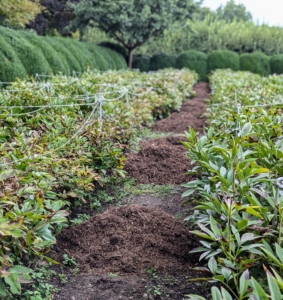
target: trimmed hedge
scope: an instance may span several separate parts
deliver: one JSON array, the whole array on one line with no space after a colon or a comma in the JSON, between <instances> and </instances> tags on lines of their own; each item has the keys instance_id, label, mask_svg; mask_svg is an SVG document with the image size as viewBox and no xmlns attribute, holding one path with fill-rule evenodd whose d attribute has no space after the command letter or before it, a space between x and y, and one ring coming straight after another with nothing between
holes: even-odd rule
<instances>
[{"instance_id":1,"label":"trimmed hedge","mask_svg":"<svg viewBox=\"0 0 283 300\"><path fill-rule=\"evenodd\" d=\"M67 66L67 61L65 66L64 64L64 59L60 53L56 52L54 48L48 43L44 37L36 35L36 34L31 32L23 31L23 33L28 40L34 45L42 51L52 70L54 75L60 73L64 74L68 74L69 70Z\"/></svg>"},{"instance_id":2,"label":"trimmed hedge","mask_svg":"<svg viewBox=\"0 0 283 300\"><path fill-rule=\"evenodd\" d=\"M39 36L32 32L23 30L15 30L0 26L0 77L0 81L10 82L18 78L22 79L27 75L33 76L37 73L47 75L62 73L64 75L72 75L73 71L82 73L88 70L94 70L105 71L111 69L126 69L126 63L121 54L108 48L98 46L94 44L79 42L70 38L54 37L47 37Z\"/></svg>"},{"instance_id":3,"label":"trimmed hedge","mask_svg":"<svg viewBox=\"0 0 283 300\"><path fill-rule=\"evenodd\" d=\"M275 55L270 58L270 64L271 74L283 74L283 54L277 54L279 55Z\"/></svg>"},{"instance_id":4,"label":"trimmed hedge","mask_svg":"<svg viewBox=\"0 0 283 300\"><path fill-rule=\"evenodd\" d=\"M23 79L27 74L27 72L13 48L9 43L8 44L4 38L5 37L0 36L0 81L5 82L10 82L14 80L18 77L18 78Z\"/></svg>"},{"instance_id":5,"label":"trimmed hedge","mask_svg":"<svg viewBox=\"0 0 283 300\"><path fill-rule=\"evenodd\" d=\"M135 69L139 69L141 73L142 72L147 72L149 71L150 63L150 57L146 55L134 55L133 59L132 68Z\"/></svg>"},{"instance_id":6,"label":"trimmed hedge","mask_svg":"<svg viewBox=\"0 0 283 300\"><path fill-rule=\"evenodd\" d=\"M21 61L27 72L31 76L35 76L36 73L43 74L51 74L52 70L44 55L40 49L28 42L28 40L22 35L20 31L16 31L8 28L0 27L0 33L10 45L11 45Z\"/></svg>"},{"instance_id":7,"label":"trimmed hedge","mask_svg":"<svg viewBox=\"0 0 283 300\"><path fill-rule=\"evenodd\" d=\"M121 45L119 44L107 41L102 41L104 42L100 42L98 45L105 48L108 48L118 53L126 60L128 56L128 50Z\"/></svg>"},{"instance_id":8,"label":"trimmed hedge","mask_svg":"<svg viewBox=\"0 0 283 300\"><path fill-rule=\"evenodd\" d=\"M194 50L190 50L180 54L177 59L176 66L178 69L187 68L196 71L199 76L199 81L206 81L208 80L207 75L207 54L204 53L199 51Z\"/></svg>"},{"instance_id":9,"label":"trimmed hedge","mask_svg":"<svg viewBox=\"0 0 283 300\"><path fill-rule=\"evenodd\" d=\"M260 52L255 52L253 53L247 53L240 55L240 70L243 71L249 71L263 76L267 76L271 74L270 65L270 58L264 54Z\"/></svg>"},{"instance_id":10,"label":"trimmed hedge","mask_svg":"<svg viewBox=\"0 0 283 300\"><path fill-rule=\"evenodd\" d=\"M215 50L217 51L213 51L208 55L207 60L207 68L208 74L217 69L230 69L234 71L238 71L240 68L240 62L239 55L235 52L228 50Z\"/></svg>"},{"instance_id":11,"label":"trimmed hedge","mask_svg":"<svg viewBox=\"0 0 283 300\"><path fill-rule=\"evenodd\" d=\"M170 58L170 56L164 53L156 53L158 54L154 54L150 59L150 65L149 70L152 71L156 71L161 69L170 68L175 68L175 63L174 59Z\"/></svg>"}]
</instances>

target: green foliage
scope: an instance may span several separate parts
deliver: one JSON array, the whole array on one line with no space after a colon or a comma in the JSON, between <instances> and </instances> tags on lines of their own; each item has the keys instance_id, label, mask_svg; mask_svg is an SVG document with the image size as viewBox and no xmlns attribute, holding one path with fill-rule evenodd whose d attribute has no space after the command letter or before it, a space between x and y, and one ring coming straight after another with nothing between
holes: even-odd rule
<instances>
[{"instance_id":1,"label":"green foliage","mask_svg":"<svg viewBox=\"0 0 283 300\"><path fill-rule=\"evenodd\" d=\"M216 50L218 51L213 51L209 54L207 58L207 62L208 74L217 69L230 69L236 71L238 71L240 66L240 59L238 54L234 52L227 50Z\"/></svg>"},{"instance_id":2,"label":"green foliage","mask_svg":"<svg viewBox=\"0 0 283 300\"><path fill-rule=\"evenodd\" d=\"M95 68L101 71L107 71L105 70L109 69L108 64L104 55L102 48L92 43L84 43L85 46L91 54L92 56L93 63L96 67Z\"/></svg>"},{"instance_id":3,"label":"green foliage","mask_svg":"<svg viewBox=\"0 0 283 300\"><path fill-rule=\"evenodd\" d=\"M251 13L247 11L245 6L243 5L245 4L236 4L234 0L231 0L227 2L225 6L221 5L216 11L216 17L220 19L228 22L237 21L241 21L248 22L252 21L252 17Z\"/></svg>"},{"instance_id":4,"label":"green foliage","mask_svg":"<svg viewBox=\"0 0 283 300\"><path fill-rule=\"evenodd\" d=\"M82 46L85 45L69 38L60 38L60 41L63 47L71 52L75 59L79 64L79 69L74 69L74 71L80 72L84 72L91 68L92 70L95 66L92 64L90 52L85 48ZM73 65L73 67L77 67L77 65Z\"/></svg>"},{"instance_id":5,"label":"green foliage","mask_svg":"<svg viewBox=\"0 0 283 300\"><path fill-rule=\"evenodd\" d=\"M133 59L133 66L132 64L133 69L138 69L142 72L147 72L149 71L150 63L150 57L146 55L135 55Z\"/></svg>"},{"instance_id":6,"label":"green foliage","mask_svg":"<svg viewBox=\"0 0 283 300\"><path fill-rule=\"evenodd\" d=\"M121 54L108 48L102 47L100 48L102 48L104 52L104 56L105 60L109 63L109 69L117 70L126 68L126 62Z\"/></svg>"},{"instance_id":7,"label":"green foliage","mask_svg":"<svg viewBox=\"0 0 283 300\"><path fill-rule=\"evenodd\" d=\"M56 51L57 51L63 55L66 59L69 66L71 72L75 71L76 72L82 72L84 71L82 68L80 56L81 55L76 53L74 47L72 47L68 41L67 42L65 38L57 37L53 37L55 38L48 38L48 40L51 40L52 39L55 43L51 45L54 47L53 45L56 45ZM68 45L69 47L66 46ZM70 50L69 48L70 46Z\"/></svg>"},{"instance_id":8,"label":"green foliage","mask_svg":"<svg viewBox=\"0 0 283 300\"><path fill-rule=\"evenodd\" d=\"M40 0L29 1L31 0L20 0L22 1L14 0L1 0L0 7L0 19L1 23L6 23L11 25L23 27L31 21L35 19L36 15L40 13L43 8L40 4Z\"/></svg>"},{"instance_id":9,"label":"green foliage","mask_svg":"<svg viewBox=\"0 0 283 300\"><path fill-rule=\"evenodd\" d=\"M155 71L168 68L175 68L176 61L173 57L161 52L161 53L154 54L150 59L150 63L149 70L151 71Z\"/></svg>"},{"instance_id":10,"label":"green foliage","mask_svg":"<svg viewBox=\"0 0 283 300\"><path fill-rule=\"evenodd\" d=\"M183 196L197 197L199 205L195 207L194 221L200 230L191 231L201 238L201 246L191 252L196 253L201 253L200 259L208 259L208 268L202 269L211 277L206 279L219 281L224 288L220 290L215 287L212 290L212 299L245 299L249 297L253 299L269 299L270 295L272 299L281 299L283 294L281 273L283 264L282 253L283 198L280 194L281 188L274 187L274 181L283 176L282 167L283 150L282 117L281 103L277 101L283 91L282 82L282 76L261 77L247 72L234 72L226 70L217 70L210 78L213 94L208 109L207 117L211 120L210 127L203 136L198 137L192 128L187 134L187 140L184 144L188 150L189 157L197 164L192 173L198 174L198 180L192 181L185 185L188 189ZM187 220L194 220L191 216Z\"/></svg>"},{"instance_id":11,"label":"green foliage","mask_svg":"<svg viewBox=\"0 0 283 300\"><path fill-rule=\"evenodd\" d=\"M42 51L52 70L53 74L57 74L61 72L63 74L68 74L68 71L62 61L64 59L60 53L56 52L54 48L46 41L45 37L42 37L35 34L31 32L25 31L23 31L22 34L28 41Z\"/></svg>"},{"instance_id":12,"label":"green foliage","mask_svg":"<svg viewBox=\"0 0 283 300\"><path fill-rule=\"evenodd\" d=\"M178 69L187 68L191 70L194 70L199 76L199 81L206 81L208 80L207 75L207 55L204 53L198 51L192 50L188 51L187 51L180 54L177 59L176 66Z\"/></svg>"},{"instance_id":13,"label":"green foliage","mask_svg":"<svg viewBox=\"0 0 283 300\"><path fill-rule=\"evenodd\" d=\"M8 28L0 27L0 34L5 38L6 42L10 44L20 59L26 70L29 75L34 77L36 73L45 74L51 74L52 70L41 50L37 48L30 43L22 36L20 31L15 31Z\"/></svg>"},{"instance_id":14,"label":"green foliage","mask_svg":"<svg viewBox=\"0 0 283 300\"><path fill-rule=\"evenodd\" d=\"M208 16L202 21L189 22L187 26L180 26L173 29L165 31L161 38L151 39L137 50L137 54L143 54L152 55L153 53L162 52L176 54L189 50L195 50L207 53L216 50L230 50L239 53L250 53L260 51L268 55L283 54L283 29L280 27L264 25L257 25L252 22L235 22L228 22Z\"/></svg>"},{"instance_id":15,"label":"green foliage","mask_svg":"<svg viewBox=\"0 0 283 300\"><path fill-rule=\"evenodd\" d=\"M84 0L76 5L71 5L74 9L76 17L72 24L71 28L75 29L79 28L82 32L92 20L93 24L128 49L129 57L129 67L132 68L132 51L144 43L151 37L160 35L166 29L176 22L184 21L191 17L195 7L192 1L184 0L157 0L153 2L150 0L141 1L133 0L124 0L117 2L113 6L113 3L106 0L100 1Z\"/></svg>"},{"instance_id":16,"label":"green foliage","mask_svg":"<svg viewBox=\"0 0 283 300\"><path fill-rule=\"evenodd\" d=\"M9 43L7 43L5 39L1 36L0 39L0 81L5 82L9 82L13 81L17 78L23 79L27 74L26 70L25 69L13 48ZM1 83L0 86L1 88Z\"/></svg>"},{"instance_id":17,"label":"green foliage","mask_svg":"<svg viewBox=\"0 0 283 300\"><path fill-rule=\"evenodd\" d=\"M122 55L125 60L127 59L128 55L128 51L121 45L117 43L115 43L108 41L103 41L98 44L98 45L103 47L108 48L119 53L121 55Z\"/></svg>"},{"instance_id":18,"label":"green foliage","mask_svg":"<svg viewBox=\"0 0 283 300\"><path fill-rule=\"evenodd\" d=\"M270 64L271 74L283 74L283 54L279 54L281 55L275 55L270 58Z\"/></svg>"},{"instance_id":19,"label":"green foliage","mask_svg":"<svg viewBox=\"0 0 283 300\"><path fill-rule=\"evenodd\" d=\"M254 52L256 53L247 53L240 55L240 70L243 71L249 71L263 76L267 76L271 74L270 65L270 58L262 53L258 52Z\"/></svg>"}]
</instances>

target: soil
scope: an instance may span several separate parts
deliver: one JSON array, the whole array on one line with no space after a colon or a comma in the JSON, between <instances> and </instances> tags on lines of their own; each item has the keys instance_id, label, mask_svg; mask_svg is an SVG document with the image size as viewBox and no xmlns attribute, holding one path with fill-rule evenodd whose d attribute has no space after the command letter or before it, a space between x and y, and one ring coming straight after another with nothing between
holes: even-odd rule
<instances>
[{"instance_id":1,"label":"soil","mask_svg":"<svg viewBox=\"0 0 283 300\"><path fill-rule=\"evenodd\" d=\"M138 183L145 184L153 183L162 185L163 184L178 184L185 183L193 179L191 175L186 175L186 172L192 168L191 162L186 156L186 148L179 142L186 139L184 137L176 136L168 136L168 137L149 140L141 143L141 150L137 153L131 153L126 156L126 160L125 169L130 177L134 177Z\"/></svg>"},{"instance_id":2,"label":"soil","mask_svg":"<svg viewBox=\"0 0 283 300\"><path fill-rule=\"evenodd\" d=\"M208 83L198 83L194 88L195 93L196 91L196 96L190 100L183 103L180 112L175 112L171 114L168 118L161 120L155 123L152 128L153 131L164 132L172 132L182 134L186 131L191 127L198 132L202 131L206 124L203 114L205 110L205 100L209 99L210 91Z\"/></svg>"},{"instance_id":3,"label":"soil","mask_svg":"<svg viewBox=\"0 0 283 300\"><path fill-rule=\"evenodd\" d=\"M52 282L59 291L53 294L53 299L88 300L149 299L167 299L178 300L187 299L185 294L197 294L208 298L210 294L209 285L187 281L203 275L197 273L191 269L200 265L197 256L188 254L189 251L199 246L197 238L191 234L189 228L177 218L193 210L193 204L182 206L184 201L181 197L183 189L178 187L176 192L164 197L150 194L128 197L121 202L119 207L113 207L100 214L93 216L85 222L74 227L66 229L58 236L57 244L51 253L51 257L62 263L64 254L76 260L76 265L63 268L59 266L52 268L59 274L53 278ZM205 99L209 97L209 88L207 83L200 83L195 86L196 97L184 103L180 112L174 113L166 119L157 122L153 127L154 131L170 132L176 135L142 142L139 153L128 153L126 163L126 169L130 176L135 177L138 183L173 184L177 185L181 183L190 181L194 178L185 174L193 166L186 156L186 151L180 142L184 138L180 135L191 126L200 133L206 125L203 116L205 108ZM67 280L62 281L62 273Z\"/></svg>"}]
</instances>

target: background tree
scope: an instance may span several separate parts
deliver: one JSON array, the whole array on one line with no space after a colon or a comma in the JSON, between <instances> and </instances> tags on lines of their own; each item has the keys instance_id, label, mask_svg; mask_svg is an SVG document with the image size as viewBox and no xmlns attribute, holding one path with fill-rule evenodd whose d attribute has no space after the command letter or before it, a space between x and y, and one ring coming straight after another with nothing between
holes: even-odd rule
<instances>
[{"instance_id":1,"label":"background tree","mask_svg":"<svg viewBox=\"0 0 283 300\"><path fill-rule=\"evenodd\" d=\"M35 18L37 14L41 13L42 7L38 0L28 1L30 0L0 0L0 25L9 25L23 27L29 22Z\"/></svg>"},{"instance_id":2,"label":"background tree","mask_svg":"<svg viewBox=\"0 0 283 300\"><path fill-rule=\"evenodd\" d=\"M252 21L252 17L251 13L247 11L246 7L242 4L237 4L232 0L231 0L223 7L222 5L216 10L216 14L219 19L222 19L228 22L231 22L235 20L238 21L243 21L247 22Z\"/></svg>"},{"instance_id":3,"label":"background tree","mask_svg":"<svg viewBox=\"0 0 283 300\"><path fill-rule=\"evenodd\" d=\"M128 67L132 67L133 50L146 42L149 38L160 35L174 23L183 21L191 18L196 6L192 0L118 0L111 1L106 0L84 0L76 5L70 5L73 7L76 17L71 25L70 29L79 29L83 33L88 25L94 26L105 32L111 37L123 45L128 51Z\"/></svg>"},{"instance_id":4,"label":"background tree","mask_svg":"<svg viewBox=\"0 0 283 300\"><path fill-rule=\"evenodd\" d=\"M64 28L69 25L74 18L75 17L74 13L67 5L68 1L69 2L76 4L81 0L40 0L40 5L44 8L41 13L37 15L35 19L26 26L28 28L34 29L38 34L43 35L53 35L58 34L65 35L69 36L71 33L64 31Z\"/></svg>"}]
</instances>

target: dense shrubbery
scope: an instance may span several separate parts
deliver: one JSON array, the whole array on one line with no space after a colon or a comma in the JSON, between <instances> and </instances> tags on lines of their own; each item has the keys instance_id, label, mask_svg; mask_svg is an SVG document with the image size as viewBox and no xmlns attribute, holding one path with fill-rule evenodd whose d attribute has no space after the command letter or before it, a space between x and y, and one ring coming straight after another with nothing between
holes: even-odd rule
<instances>
[{"instance_id":1,"label":"dense shrubbery","mask_svg":"<svg viewBox=\"0 0 283 300\"><path fill-rule=\"evenodd\" d=\"M282 111L282 102L277 100L282 98L283 89L282 82L283 76L273 76L265 77L247 72L233 72L229 70L218 70L210 76L212 90L211 101L208 105L206 115L211 122L206 132L199 138L192 128L186 135L188 139L185 145L188 150L189 158L195 162L195 167L191 173L198 175L198 179L187 184L188 190L184 193L191 200L196 199L199 205L195 207L194 215L187 218L198 228L192 232L201 238L201 246L190 252L201 253L201 259L208 260L208 268L203 268L210 278L200 278L201 282L212 279L221 283L221 291L215 285L212 289L212 299L282 299L283 294L282 267L282 247L283 199L280 194L283 172L282 168L283 148L282 124L283 120ZM205 299L191 294L190 299Z\"/></svg>"},{"instance_id":2,"label":"dense shrubbery","mask_svg":"<svg viewBox=\"0 0 283 300\"><path fill-rule=\"evenodd\" d=\"M150 61L150 57L146 55L135 55L133 59L133 63L132 65L133 69L137 69L141 71L142 72L147 72L149 71Z\"/></svg>"},{"instance_id":3,"label":"dense shrubbery","mask_svg":"<svg viewBox=\"0 0 283 300\"><path fill-rule=\"evenodd\" d=\"M116 52L117 52L123 56L125 60L126 60L128 56L128 52L127 49L126 49L121 45L113 42L107 41L102 41L104 42L100 42L98 45L103 47L108 48Z\"/></svg>"},{"instance_id":4,"label":"dense shrubbery","mask_svg":"<svg viewBox=\"0 0 283 300\"><path fill-rule=\"evenodd\" d=\"M236 71L240 70L239 69L240 65L239 55L237 53L227 50L215 50L217 51L212 51L208 56L207 60L208 68L208 73L210 73L215 70L218 69L230 69Z\"/></svg>"},{"instance_id":5,"label":"dense shrubbery","mask_svg":"<svg viewBox=\"0 0 283 300\"><path fill-rule=\"evenodd\" d=\"M33 45L22 35L20 31L15 31L8 28L0 27L0 32L1 36L5 38L6 42L7 42L11 45L21 61L27 71L28 75L33 76L37 73L46 74L52 73L52 70L41 50ZM5 77L4 80L5 82Z\"/></svg>"},{"instance_id":6,"label":"dense shrubbery","mask_svg":"<svg viewBox=\"0 0 283 300\"><path fill-rule=\"evenodd\" d=\"M189 50L191 51L187 51L180 54L177 59L176 65L177 69L188 68L195 71L199 76L199 81L207 81L207 56L205 53L193 50Z\"/></svg>"},{"instance_id":7,"label":"dense shrubbery","mask_svg":"<svg viewBox=\"0 0 283 300\"><path fill-rule=\"evenodd\" d=\"M270 64L271 74L283 74L283 54L277 54L279 55L275 55L270 58Z\"/></svg>"},{"instance_id":8,"label":"dense shrubbery","mask_svg":"<svg viewBox=\"0 0 283 300\"><path fill-rule=\"evenodd\" d=\"M16 77L23 79L27 74L27 73L21 61L14 50L12 46L8 43L6 41L1 35L0 38L0 81L4 81L9 82L13 81Z\"/></svg>"},{"instance_id":9,"label":"dense shrubbery","mask_svg":"<svg viewBox=\"0 0 283 300\"><path fill-rule=\"evenodd\" d=\"M49 75L61 73L64 75L72 75L72 71L79 72L83 72L89 69L93 70L95 69L103 71L110 69L126 69L126 64L124 58L118 53L107 48L99 47L93 44L79 42L71 39L56 37L55 38L38 36L32 32L24 31L18 31L3 27L0 27L1 41L0 50L1 60L0 81L10 82L17 78L24 78L26 74L33 76L37 74Z\"/></svg>"},{"instance_id":10,"label":"dense shrubbery","mask_svg":"<svg viewBox=\"0 0 283 300\"><path fill-rule=\"evenodd\" d=\"M240 70L243 71L249 71L263 76L267 76L271 74L270 67L270 58L262 53L258 52L254 52L256 53L247 53L240 55Z\"/></svg>"},{"instance_id":11,"label":"dense shrubbery","mask_svg":"<svg viewBox=\"0 0 283 300\"><path fill-rule=\"evenodd\" d=\"M175 68L175 64L176 62L174 58L173 57L161 52L162 53L157 53L153 55L150 59L150 65L149 70L152 71L156 71L161 69L170 68Z\"/></svg>"},{"instance_id":12,"label":"dense shrubbery","mask_svg":"<svg viewBox=\"0 0 283 300\"><path fill-rule=\"evenodd\" d=\"M196 21L192 22L186 27L181 27L175 30L165 31L163 37L159 38L154 38L150 40L138 49L136 53L150 55L162 51L166 53L178 54L188 50L196 50L208 53L215 50L229 50L234 51L240 54L261 51L267 55L282 54L283 52L283 29L280 27L271 27L267 25L256 25L252 22L226 22L223 20L213 20L208 17L203 21Z\"/></svg>"}]
</instances>

